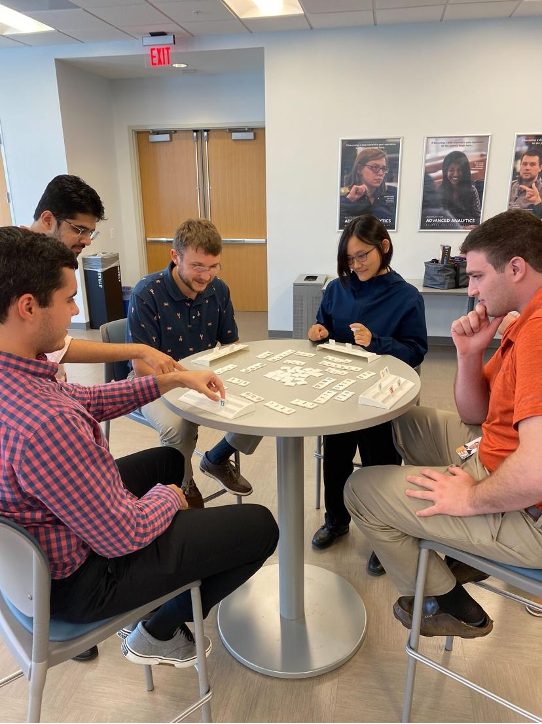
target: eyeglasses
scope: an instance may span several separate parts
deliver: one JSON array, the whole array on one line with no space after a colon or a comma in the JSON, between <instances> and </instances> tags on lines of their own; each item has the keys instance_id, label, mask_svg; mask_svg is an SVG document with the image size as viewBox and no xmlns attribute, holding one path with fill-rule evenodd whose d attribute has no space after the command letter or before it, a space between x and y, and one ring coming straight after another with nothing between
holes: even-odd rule
<instances>
[{"instance_id":1,"label":"eyeglasses","mask_svg":"<svg viewBox=\"0 0 542 724\"><path fill-rule=\"evenodd\" d=\"M208 273L213 276L217 274L221 269L221 265L219 262L208 267L206 266L195 264L189 264L190 267L195 273L200 274Z\"/></svg>"},{"instance_id":2,"label":"eyeglasses","mask_svg":"<svg viewBox=\"0 0 542 724\"><path fill-rule=\"evenodd\" d=\"M362 264L367 260L368 256L376 247L374 247L367 252L360 252L356 254L352 257L347 256L346 259L348 266L352 268L356 265L356 263Z\"/></svg>"},{"instance_id":3,"label":"eyeglasses","mask_svg":"<svg viewBox=\"0 0 542 724\"><path fill-rule=\"evenodd\" d=\"M92 241L96 239L99 235L100 231L90 229L86 227L80 227L74 224L68 220L64 218L57 218L57 222L61 222L63 221L70 225L77 232L79 237L85 238L85 237Z\"/></svg>"},{"instance_id":4,"label":"eyeglasses","mask_svg":"<svg viewBox=\"0 0 542 724\"><path fill-rule=\"evenodd\" d=\"M389 168L385 166L382 167L377 165L373 165L365 164L365 166L371 170L374 174L382 173L384 175L388 174Z\"/></svg>"}]
</instances>

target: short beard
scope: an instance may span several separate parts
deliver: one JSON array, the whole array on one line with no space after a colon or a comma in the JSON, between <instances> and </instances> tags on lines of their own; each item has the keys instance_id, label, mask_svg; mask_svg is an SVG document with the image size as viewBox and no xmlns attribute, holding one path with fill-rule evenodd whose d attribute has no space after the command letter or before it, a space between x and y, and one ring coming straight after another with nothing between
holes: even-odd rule
<instances>
[{"instance_id":1,"label":"short beard","mask_svg":"<svg viewBox=\"0 0 542 724\"><path fill-rule=\"evenodd\" d=\"M192 285L192 281L188 279L187 279L179 272L179 268L177 265L176 269L177 271L177 275L182 282L193 292L196 294L198 294L205 290L210 282L211 281L207 282L203 290L199 289L195 289Z\"/></svg>"}]
</instances>

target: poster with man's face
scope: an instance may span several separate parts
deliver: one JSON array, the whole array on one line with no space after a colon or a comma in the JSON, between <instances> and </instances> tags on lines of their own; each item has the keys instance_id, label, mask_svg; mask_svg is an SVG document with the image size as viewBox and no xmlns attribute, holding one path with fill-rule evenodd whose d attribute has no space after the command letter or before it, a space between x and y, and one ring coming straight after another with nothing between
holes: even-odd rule
<instances>
[{"instance_id":1,"label":"poster with man's face","mask_svg":"<svg viewBox=\"0 0 542 724\"><path fill-rule=\"evenodd\" d=\"M508 198L508 209L520 209L529 211L542 219L542 134L517 134L515 138L511 177Z\"/></svg>"},{"instance_id":2,"label":"poster with man's face","mask_svg":"<svg viewBox=\"0 0 542 724\"><path fill-rule=\"evenodd\" d=\"M342 230L356 216L370 214L374 216L389 230L397 230L397 209L399 186L401 151L401 138L372 138L368 139L341 139L340 145L338 230Z\"/></svg>"},{"instance_id":3,"label":"poster with man's face","mask_svg":"<svg viewBox=\"0 0 542 724\"><path fill-rule=\"evenodd\" d=\"M470 230L481 224L490 135L477 135L475 136L426 137L424 147L424 159L420 221L420 230Z\"/></svg>"}]
</instances>

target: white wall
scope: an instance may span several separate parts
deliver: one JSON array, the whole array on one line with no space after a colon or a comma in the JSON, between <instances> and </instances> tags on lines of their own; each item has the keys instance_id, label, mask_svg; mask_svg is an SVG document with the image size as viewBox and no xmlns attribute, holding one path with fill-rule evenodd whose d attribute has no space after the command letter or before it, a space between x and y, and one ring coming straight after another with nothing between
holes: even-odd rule
<instances>
[{"instance_id":1,"label":"white wall","mask_svg":"<svg viewBox=\"0 0 542 724\"><path fill-rule=\"evenodd\" d=\"M298 274L335 270L338 151L340 137L404 136L403 156L397 232L392 234L395 251L393 265L404 277L421 278L424 260L434 257L441 243L451 243L455 251L465 236L465 232L417 232L423 135L492 133L484 211L484 219L505 210L515 132L542 132L542 98L530 73L517 70L526 48L538 48L542 30L542 18L524 20L389 26L330 32L297 33L294 41L292 35L270 36L265 48L268 221L269 329L292 330L292 282Z\"/></svg>"},{"instance_id":2,"label":"white wall","mask_svg":"<svg viewBox=\"0 0 542 724\"><path fill-rule=\"evenodd\" d=\"M518 132L541 132L542 104L536 79L523 63L526 48L535 64L542 30L542 18L371 27L354 29L181 39L180 49L208 50L263 46L265 57L265 113L261 74L207 77L187 76L177 79L178 87L162 79L113 82L113 118L119 191L120 225L124 233L123 277L130 284L138 279L141 267L136 254L137 180L130 151L131 127L203 125L266 121L267 169L269 329L292 330L292 282L300 273L333 271L335 265L338 162L339 137L404 136L398 231L392 235L396 251L393 266L406 277L421 277L424 260L432 257L441 242L452 243L455 251L465 235L460 232L417 232L423 137L429 135L492 133L485 197L484 219L505 209L514 135ZM0 117L6 136L8 164L18 215L32 206L48 179L66 169L56 83L51 58L143 52L137 41L126 43L67 46L52 49L0 51ZM7 71L4 60L12 61L17 54L22 64ZM20 200L28 188L32 191L32 203ZM25 56L41 59L41 65L32 66ZM39 180L28 178L31 167ZM28 103L32 117L24 115ZM12 94L7 103L5 90Z\"/></svg>"},{"instance_id":3,"label":"white wall","mask_svg":"<svg viewBox=\"0 0 542 724\"><path fill-rule=\"evenodd\" d=\"M187 76L176 78L136 79L113 81L113 110L118 177L120 181L120 189L122 224L124 230L126 255L122 265L124 279L130 284L135 284L145 271L138 256L139 243L137 222L140 217L138 175L133 149L133 128L198 128L229 124L264 124L264 85L263 72L248 73L201 76Z\"/></svg>"},{"instance_id":4,"label":"white wall","mask_svg":"<svg viewBox=\"0 0 542 724\"><path fill-rule=\"evenodd\" d=\"M125 257L122 229L120 222L117 167L113 123L111 81L61 61L57 61L56 68L58 89L65 149L67 172L81 177L99 193L105 208L106 219L98 225L100 234L84 254L90 254L102 251L111 251L120 253L121 270ZM79 290L76 300L81 312L71 321L78 324L89 320L83 277L81 270Z\"/></svg>"},{"instance_id":5,"label":"white wall","mask_svg":"<svg viewBox=\"0 0 542 724\"><path fill-rule=\"evenodd\" d=\"M49 48L24 49L5 49L0 52L0 120L4 137L6 160L13 202L15 224L31 224L35 207L46 185L55 175L66 173L66 161L56 78L54 57Z\"/></svg>"}]
</instances>

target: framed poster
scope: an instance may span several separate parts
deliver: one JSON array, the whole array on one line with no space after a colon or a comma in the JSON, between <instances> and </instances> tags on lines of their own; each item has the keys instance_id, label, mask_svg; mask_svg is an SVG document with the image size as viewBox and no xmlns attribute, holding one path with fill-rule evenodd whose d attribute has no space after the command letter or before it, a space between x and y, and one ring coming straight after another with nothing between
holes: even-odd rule
<instances>
[{"instance_id":1,"label":"framed poster","mask_svg":"<svg viewBox=\"0 0 542 724\"><path fill-rule=\"evenodd\" d=\"M338 231L342 230L351 219L362 214L373 214L389 230L397 230L397 215L402 137L390 138L340 139L338 226Z\"/></svg>"},{"instance_id":2,"label":"framed poster","mask_svg":"<svg viewBox=\"0 0 542 724\"><path fill-rule=\"evenodd\" d=\"M420 220L419 230L471 230L481 223L490 139L490 135L470 135L466 136L426 137L424 143Z\"/></svg>"},{"instance_id":3,"label":"framed poster","mask_svg":"<svg viewBox=\"0 0 542 724\"><path fill-rule=\"evenodd\" d=\"M513 154L511 175L508 192L508 209L521 209L530 211L542 220L542 134L516 134Z\"/></svg>"}]
</instances>

